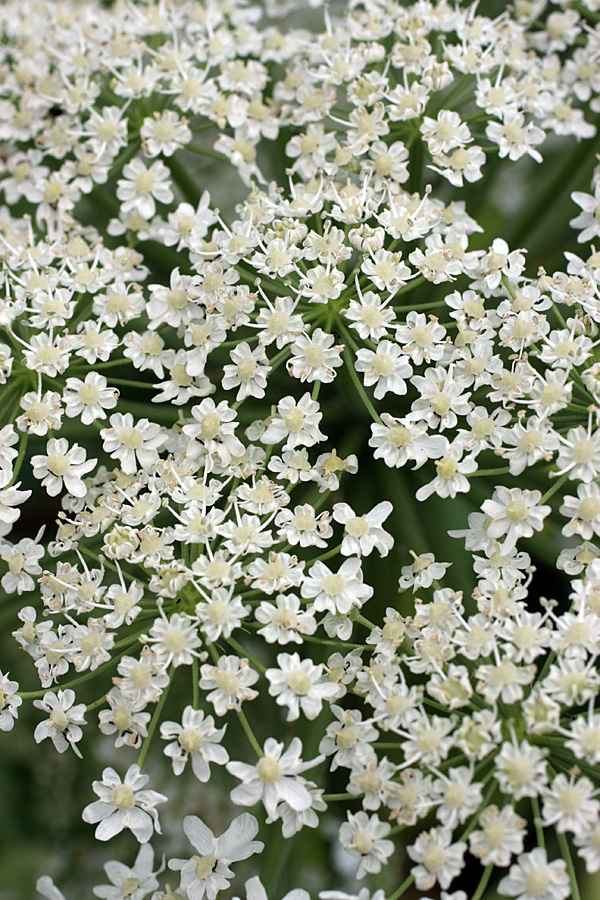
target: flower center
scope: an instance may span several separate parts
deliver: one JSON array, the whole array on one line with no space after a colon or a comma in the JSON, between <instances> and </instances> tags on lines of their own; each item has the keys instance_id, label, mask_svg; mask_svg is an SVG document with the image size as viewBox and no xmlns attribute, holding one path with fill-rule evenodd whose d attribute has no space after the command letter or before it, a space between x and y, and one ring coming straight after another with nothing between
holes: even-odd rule
<instances>
[{"instance_id":1,"label":"flower center","mask_svg":"<svg viewBox=\"0 0 600 900\"><path fill-rule=\"evenodd\" d=\"M261 758L257 765L257 772L261 780L265 783L274 783L280 779L282 772L280 765L274 757L270 755L268 755Z\"/></svg>"},{"instance_id":2,"label":"flower center","mask_svg":"<svg viewBox=\"0 0 600 900\"><path fill-rule=\"evenodd\" d=\"M113 790L113 803L119 810L123 810L125 811L133 809L135 805L135 795L131 786L126 784L119 784Z\"/></svg>"},{"instance_id":3,"label":"flower center","mask_svg":"<svg viewBox=\"0 0 600 900\"><path fill-rule=\"evenodd\" d=\"M311 685L310 677L301 669L296 669L288 673L287 683L294 693L300 696L304 696L309 693Z\"/></svg>"}]
</instances>

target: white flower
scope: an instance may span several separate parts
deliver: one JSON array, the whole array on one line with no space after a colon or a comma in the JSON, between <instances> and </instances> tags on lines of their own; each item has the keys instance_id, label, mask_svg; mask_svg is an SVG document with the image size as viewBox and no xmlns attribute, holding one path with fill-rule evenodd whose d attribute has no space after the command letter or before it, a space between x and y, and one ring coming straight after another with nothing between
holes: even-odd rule
<instances>
[{"instance_id":1,"label":"white flower","mask_svg":"<svg viewBox=\"0 0 600 900\"><path fill-rule=\"evenodd\" d=\"M542 811L542 819L545 826L554 825L558 833L571 832L582 837L597 823L600 804L594 797L595 792L593 783L586 777L581 777L576 780L572 777L568 779L565 774L559 773L544 793L544 801Z\"/></svg>"},{"instance_id":2,"label":"white flower","mask_svg":"<svg viewBox=\"0 0 600 900\"><path fill-rule=\"evenodd\" d=\"M66 415L71 418L80 417L83 424L88 425L98 418L105 419L106 415L105 410L115 408L119 392L114 388L108 387L106 377L96 372L89 372L86 376L84 381L78 378L71 377L66 379L66 385L63 395Z\"/></svg>"},{"instance_id":3,"label":"white flower","mask_svg":"<svg viewBox=\"0 0 600 900\"><path fill-rule=\"evenodd\" d=\"M244 813L234 819L227 830L217 838L201 819L195 816L185 816L183 824L184 831L188 839L198 853L190 859L170 859L168 864L170 869L180 872L181 882L180 886L190 900L201 900L206 893L207 900L215 900L220 891L227 888L234 873L229 867L230 863L246 859L253 854L262 851L264 844L260 841L253 840L258 831L258 823L254 816Z\"/></svg>"},{"instance_id":4,"label":"white flower","mask_svg":"<svg viewBox=\"0 0 600 900\"><path fill-rule=\"evenodd\" d=\"M31 591L36 587L32 575L41 575L42 569L38 561L45 554L45 549L39 542L46 526L42 526L35 539L23 538L14 544L0 540L0 557L8 565L8 572L3 575L1 582L3 589L9 594L15 592L19 595L26 591Z\"/></svg>"},{"instance_id":5,"label":"white flower","mask_svg":"<svg viewBox=\"0 0 600 900\"><path fill-rule=\"evenodd\" d=\"M37 725L34 734L34 739L38 743L50 736L55 747L59 753L64 753L70 745L76 754L81 757L81 753L75 745L82 737L83 732L80 726L86 722L84 717L86 709L85 704L73 705L75 700L75 693L72 689L60 690L56 693L46 692L42 700L34 700L33 706L49 713L49 718Z\"/></svg>"},{"instance_id":6,"label":"white flower","mask_svg":"<svg viewBox=\"0 0 600 900\"><path fill-rule=\"evenodd\" d=\"M498 892L504 896L514 897L518 900L566 900L571 894L571 889L565 861L561 859L548 862L545 849L539 847L528 853L522 854L511 867L508 875L501 880L498 886Z\"/></svg>"},{"instance_id":7,"label":"white flower","mask_svg":"<svg viewBox=\"0 0 600 900\"><path fill-rule=\"evenodd\" d=\"M355 555L359 557L369 555L376 548L381 556L386 557L394 542L392 536L381 527L393 510L393 505L388 501L382 501L367 513L358 517L347 503L334 504L332 512L334 520L344 525L344 536L341 548L341 553L346 556Z\"/></svg>"},{"instance_id":8,"label":"white flower","mask_svg":"<svg viewBox=\"0 0 600 900\"><path fill-rule=\"evenodd\" d=\"M298 446L309 447L325 439L325 435L321 433L318 427L322 417L317 401L312 401L310 393L305 393L298 402L291 396L286 396L278 403L277 412L273 417L260 439L262 443L272 445L285 440L284 449L293 449Z\"/></svg>"},{"instance_id":9,"label":"white flower","mask_svg":"<svg viewBox=\"0 0 600 900\"><path fill-rule=\"evenodd\" d=\"M70 448L68 442L65 438L53 439L48 441L45 455L34 455L31 459L34 477L39 478L50 496L56 496L63 489L63 484L68 493L76 497L84 497L88 489L81 478L93 469L97 463L97 459L86 460L86 450L75 443Z\"/></svg>"},{"instance_id":10,"label":"white flower","mask_svg":"<svg viewBox=\"0 0 600 900\"><path fill-rule=\"evenodd\" d=\"M263 755L254 766L236 761L229 762L225 768L243 783L231 792L231 801L238 805L251 806L258 802L262 801L268 816L268 821L273 823L278 817L277 808L280 803L285 802L295 811L301 812L309 809L313 802L305 779L301 777L301 773L319 764L324 758L320 756L305 762L301 758L302 744L299 738L294 737L285 753L283 742L279 743L273 738L267 738L263 748Z\"/></svg>"},{"instance_id":11,"label":"white flower","mask_svg":"<svg viewBox=\"0 0 600 900\"><path fill-rule=\"evenodd\" d=\"M141 160L136 158L124 166L122 172L124 177L117 182L116 196L122 203L122 212L127 213L137 212L148 220L156 213L156 200L165 204L171 203L174 198L170 185L170 172L163 163L157 161L147 168Z\"/></svg>"},{"instance_id":12,"label":"white flower","mask_svg":"<svg viewBox=\"0 0 600 900\"><path fill-rule=\"evenodd\" d=\"M582 230L578 236L578 242L584 243L589 241L600 234L600 184L597 184L594 195L578 191L571 194L571 199L583 210L580 214L571 220L569 224L573 228Z\"/></svg>"},{"instance_id":13,"label":"white flower","mask_svg":"<svg viewBox=\"0 0 600 900\"><path fill-rule=\"evenodd\" d=\"M0 673L0 730L5 731L10 731L14 726L15 719L18 718L17 708L22 704L22 699L17 693L19 686L18 682L9 680L8 676Z\"/></svg>"},{"instance_id":14,"label":"white flower","mask_svg":"<svg viewBox=\"0 0 600 900\"><path fill-rule=\"evenodd\" d=\"M194 656L199 656L196 649L202 644L197 632L197 627L194 621L186 614L174 613L169 619L163 614L155 620L149 632L148 642L154 644L153 650L163 661L165 667L169 666L178 667L182 665L191 665Z\"/></svg>"},{"instance_id":15,"label":"white flower","mask_svg":"<svg viewBox=\"0 0 600 900\"><path fill-rule=\"evenodd\" d=\"M93 781L93 789L100 799L86 806L82 814L83 820L90 824L98 824L95 833L96 840L107 841L125 828L130 829L139 843L147 843L154 831L161 833L157 812L155 808L158 803L165 802L168 798L164 795L151 790L142 790L149 780L149 775L142 775L138 764L134 764L129 767L122 782L115 770L109 767L104 769L101 781Z\"/></svg>"},{"instance_id":16,"label":"white flower","mask_svg":"<svg viewBox=\"0 0 600 900\"><path fill-rule=\"evenodd\" d=\"M373 587L363 584L360 558L350 558L343 563L337 573L333 573L324 563L317 561L311 568L301 587L302 598L313 599L314 608L318 611L327 611L333 614L348 615L353 608L359 608L373 595Z\"/></svg>"},{"instance_id":17,"label":"white flower","mask_svg":"<svg viewBox=\"0 0 600 900\"><path fill-rule=\"evenodd\" d=\"M128 474L136 473L138 466L148 472L159 457L158 451L163 445L165 441L160 424L152 423L146 418L140 419L134 426L134 420L131 413L122 414L117 412L110 417L110 427L101 430L100 435L103 440L103 448L112 458L120 460L123 471Z\"/></svg>"},{"instance_id":18,"label":"white flower","mask_svg":"<svg viewBox=\"0 0 600 900\"><path fill-rule=\"evenodd\" d=\"M104 870L111 884L94 887L93 892L96 896L105 900L142 900L152 891L157 889L159 885L156 875L153 871L154 859L154 852L150 844L143 844L139 850L133 866L129 867L116 860L110 860L104 864Z\"/></svg>"},{"instance_id":19,"label":"white flower","mask_svg":"<svg viewBox=\"0 0 600 900\"><path fill-rule=\"evenodd\" d=\"M384 838L392 828L389 824L381 821L375 813L370 818L365 811L361 811L355 814L347 812L347 821L340 826L339 839L344 850L352 856L359 857L359 863L355 877L361 880L367 873L378 874L393 852L394 848L393 842Z\"/></svg>"},{"instance_id":20,"label":"white flower","mask_svg":"<svg viewBox=\"0 0 600 900\"><path fill-rule=\"evenodd\" d=\"M227 401L221 401L217 406L212 399L208 398L192 408L192 415L197 424L184 425L183 430L184 434L196 440L202 445L209 457L215 454L223 466L227 466L233 457L242 457L245 451L244 446L234 433L238 423L234 422L237 416L236 412L228 406Z\"/></svg>"},{"instance_id":21,"label":"white flower","mask_svg":"<svg viewBox=\"0 0 600 900\"><path fill-rule=\"evenodd\" d=\"M210 691L206 699L213 704L216 714L222 716L229 710L240 710L242 702L252 700L258 696L258 692L249 686L258 681L258 673L249 664L247 659L233 655L220 657L216 666L205 665L201 666L201 676L199 684L201 689Z\"/></svg>"},{"instance_id":22,"label":"white flower","mask_svg":"<svg viewBox=\"0 0 600 900\"><path fill-rule=\"evenodd\" d=\"M375 352L364 348L359 349L356 355L356 370L363 373L365 385L369 387L375 386L374 395L376 399L381 399L389 392L400 396L406 394L407 388L405 379L410 378L413 372L410 362L399 346L388 340L379 341Z\"/></svg>"},{"instance_id":23,"label":"white flower","mask_svg":"<svg viewBox=\"0 0 600 900\"><path fill-rule=\"evenodd\" d=\"M512 806L508 804L501 809L494 805L487 807L480 815L478 821L479 828L469 836L469 848L472 855L479 859L484 867L491 864L501 867L509 866L512 854L522 854L525 834L526 821L516 814Z\"/></svg>"},{"instance_id":24,"label":"white flower","mask_svg":"<svg viewBox=\"0 0 600 900\"><path fill-rule=\"evenodd\" d=\"M140 130L140 136L143 142L142 146L146 155L150 157L161 155L169 157L179 148L190 142L192 134L184 119L180 118L173 110L164 110L160 113L155 112L152 117L146 117Z\"/></svg>"},{"instance_id":25,"label":"white flower","mask_svg":"<svg viewBox=\"0 0 600 900\"><path fill-rule=\"evenodd\" d=\"M321 713L323 701L333 699L338 693L337 685L323 679L323 665L314 665L310 659L301 659L299 654L280 653L277 657L278 668L268 668L265 674L270 683L269 694L275 697L278 705L288 707L287 721L292 721L298 718L301 710L308 719L313 720Z\"/></svg>"},{"instance_id":26,"label":"white flower","mask_svg":"<svg viewBox=\"0 0 600 900\"><path fill-rule=\"evenodd\" d=\"M310 335L300 335L291 346L292 356L286 365L289 374L303 382L311 382L318 381L322 383L332 382L336 376L335 369L343 364L340 352L344 349L342 345L334 345L334 336L326 333L320 328L316 328Z\"/></svg>"},{"instance_id":27,"label":"white flower","mask_svg":"<svg viewBox=\"0 0 600 900\"><path fill-rule=\"evenodd\" d=\"M161 737L166 740L176 739L165 747L164 752L166 756L171 757L174 772L177 776L182 773L188 760L191 759L193 773L200 782L207 782L210 777L209 762L223 765L228 762L229 756L225 748L219 745L227 728L215 729L212 716L205 716L201 710L194 710L191 706L187 706L182 713L182 724L170 721L160 723Z\"/></svg>"},{"instance_id":28,"label":"white flower","mask_svg":"<svg viewBox=\"0 0 600 900\"><path fill-rule=\"evenodd\" d=\"M443 888L447 888L455 877L460 873L464 865L463 860L467 845L463 842L452 843L452 830L437 827L421 833L414 844L407 848L407 852L411 859L419 864L410 870L415 878L415 884L419 890L427 890L433 887L436 882Z\"/></svg>"},{"instance_id":29,"label":"white flower","mask_svg":"<svg viewBox=\"0 0 600 900\"><path fill-rule=\"evenodd\" d=\"M488 537L496 540L503 537L502 548L502 553L508 553L512 551L519 537L530 537L536 531L541 531L543 527L543 520L551 513L551 507L547 505L538 505L541 498L541 492L536 490L532 491L501 486L496 488L493 496L482 504L482 510L491 520L486 530Z\"/></svg>"},{"instance_id":30,"label":"white flower","mask_svg":"<svg viewBox=\"0 0 600 900\"><path fill-rule=\"evenodd\" d=\"M247 342L242 342L232 350L230 356L232 364L224 366L224 376L221 383L225 391L238 387L236 402L250 396L260 398L264 397L267 383L267 376L270 369L263 345L252 350Z\"/></svg>"}]
</instances>

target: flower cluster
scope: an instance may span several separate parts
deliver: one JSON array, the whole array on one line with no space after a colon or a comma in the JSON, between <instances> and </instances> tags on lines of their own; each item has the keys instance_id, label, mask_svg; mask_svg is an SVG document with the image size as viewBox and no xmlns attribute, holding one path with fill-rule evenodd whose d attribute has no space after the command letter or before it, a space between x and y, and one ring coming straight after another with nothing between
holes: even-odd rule
<instances>
[{"instance_id":1,"label":"flower cluster","mask_svg":"<svg viewBox=\"0 0 600 900\"><path fill-rule=\"evenodd\" d=\"M600 267L600 171L590 147L600 112L600 3L517 1L494 19L470 3L356 1L319 10L317 31L289 24L293 2L125 2L10 0L2 8L0 275L0 550L3 593L25 599L11 628L40 684L30 691L0 672L0 731L12 731L27 699L46 716L35 724L34 741L80 756L94 727L117 749L122 770L106 766L82 815L101 843L128 829L140 847L131 866L111 860L93 894L106 898L215 900L235 878L232 866L262 852L264 843L335 832L335 892L309 878L322 900L397 900L410 889L457 900L491 891L520 900L557 900L578 895L578 870L600 871L600 719L595 700L600 694ZM160 793L143 770L149 752L193 792L213 783L230 799L229 827L218 837L198 815L184 816L181 828L196 852L154 868L161 830L157 805L171 810L167 773ZM523 243L574 172L586 166L586 183L562 198L570 210L563 265L550 273ZM527 198L511 235L498 236L493 209L512 177L537 186L538 168L546 189L537 208ZM272 863L244 885L248 900L264 900L276 886ZM170 685L187 669L184 703L168 706ZM540 587L540 562L552 572L556 598ZM46 875L37 890L51 900L63 895ZM542 173L564 153L570 154L557 179ZM38 503L35 537L20 513ZM420 503L436 523L423 528ZM309 900L296 887L288 900Z\"/></svg>"}]
</instances>

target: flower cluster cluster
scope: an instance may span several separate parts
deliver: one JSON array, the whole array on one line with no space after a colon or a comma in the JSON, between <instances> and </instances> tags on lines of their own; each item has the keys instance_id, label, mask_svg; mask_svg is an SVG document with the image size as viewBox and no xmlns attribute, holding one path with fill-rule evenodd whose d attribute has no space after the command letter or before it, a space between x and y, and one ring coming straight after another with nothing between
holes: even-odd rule
<instances>
[{"instance_id":1,"label":"flower cluster cluster","mask_svg":"<svg viewBox=\"0 0 600 900\"><path fill-rule=\"evenodd\" d=\"M369 885L359 896L398 899L412 887L462 900L468 859L481 868L473 899L492 886L517 900L562 900L577 895L577 866L600 871L600 166L589 170L591 188L572 192L571 235L564 271L527 270L528 249L511 247L470 205L478 189L492 197L500 175L543 165L546 147L575 145L569 168L592 157L589 146L600 113L600 4L518 0L493 19L475 5L355 1L320 11L324 29L317 33L272 18L294 4L9 1L0 9L0 582L5 595L17 596L13 637L31 659L40 687L27 690L0 672L0 731L10 731L29 699L42 714L33 739L79 755L93 721L124 758L123 775L110 765L92 787L98 798L82 811L98 842L129 830L141 846L132 866L112 860L104 866L110 885L96 885L94 895L112 900L215 900L235 876L230 866L262 851L258 819L247 811L219 837L196 815L183 818L191 858L169 858L173 890L156 869L150 840L161 831L157 807L170 799L141 771L158 735L175 777L227 785L232 807L252 808L260 819L261 836L293 841L306 827L325 838L324 820L336 822L338 857ZM473 571L473 588L420 538L418 503L455 505L455 560L463 555ZM354 499L365 473L391 470L405 486L407 521L398 525L398 497ZM540 597L535 578L540 532L565 596ZM207 172L227 173L244 193L226 209L217 209L206 187ZM19 513L39 497L59 517L30 536ZM168 719L168 687L187 668L189 695ZM379 589L380 558L398 564L392 593ZM319 892L324 900L346 898L356 889L340 865L341 890ZM247 900L267 900L258 876L246 881ZM59 900L63 896L46 875L37 882L42 895ZM305 890L288 893L289 900L309 900Z\"/></svg>"}]
</instances>

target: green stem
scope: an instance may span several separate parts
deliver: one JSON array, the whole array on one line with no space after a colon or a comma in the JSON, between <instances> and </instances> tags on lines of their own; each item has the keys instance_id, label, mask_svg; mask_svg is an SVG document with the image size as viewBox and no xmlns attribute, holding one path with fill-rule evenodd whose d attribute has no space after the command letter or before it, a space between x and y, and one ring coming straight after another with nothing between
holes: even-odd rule
<instances>
[{"instance_id":1,"label":"green stem","mask_svg":"<svg viewBox=\"0 0 600 900\"><path fill-rule=\"evenodd\" d=\"M471 900L481 900L490 879L492 873L494 869L494 864L492 863L485 868L479 883L475 892L472 896Z\"/></svg>"},{"instance_id":2,"label":"green stem","mask_svg":"<svg viewBox=\"0 0 600 900\"><path fill-rule=\"evenodd\" d=\"M75 687L104 673L116 664L137 641L137 635L122 651L100 666L92 671L88 671L83 675L68 682L54 685L40 690L17 692L20 697L25 700L42 698L47 692L56 693L60 690Z\"/></svg>"},{"instance_id":3,"label":"green stem","mask_svg":"<svg viewBox=\"0 0 600 900\"><path fill-rule=\"evenodd\" d=\"M126 386L139 389L151 389L155 386L149 382L145 382L127 379L124 379L115 377L111 377L111 384Z\"/></svg>"},{"instance_id":4,"label":"green stem","mask_svg":"<svg viewBox=\"0 0 600 900\"><path fill-rule=\"evenodd\" d=\"M539 802L537 797L531 798L531 803L533 814L533 820L538 846L545 850L546 847L540 810Z\"/></svg>"},{"instance_id":5,"label":"green stem","mask_svg":"<svg viewBox=\"0 0 600 900\"><path fill-rule=\"evenodd\" d=\"M91 703L86 706L86 712L90 712L106 704L106 694L103 694L99 699Z\"/></svg>"},{"instance_id":6,"label":"green stem","mask_svg":"<svg viewBox=\"0 0 600 900\"><path fill-rule=\"evenodd\" d=\"M319 561L323 562L335 556L340 553L342 544L340 544L318 557L311 559L311 564Z\"/></svg>"},{"instance_id":7,"label":"green stem","mask_svg":"<svg viewBox=\"0 0 600 900\"><path fill-rule=\"evenodd\" d=\"M6 487L10 487L15 484L24 460L26 450L29 436L27 431L22 434L19 443L19 449L17 458L13 470L12 478Z\"/></svg>"},{"instance_id":8,"label":"green stem","mask_svg":"<svg viewBox=\"0 0 600 900\"><path fill-rule=\"evenodd\" d=\"M166 164L168 167L174 180L181 191L186 201L197 207L201 194L196 180L191 177L179 158L175 155L165 159ZM189 144L186 149L193 149Z\"/></svg>"},{"instance_id":9,"label":"green stem","mask_svg":"<svg viewBox=\"0 0 600 900\"><path fill-rule=\"evenodd\" d=\"M236 640L230 637L225 639L228 644L239 653L242 658L246 658L251 662L253 666L263 674L266 672L266 667L261 663L251 654Z\"/></svg>"},{"instance_id":10,"label":"green stem","mask_svg":"<svg viewBox=\"0 0 600 900\"><path fill-rule=\"evenodd\" d=\"M163 710L172 681L172 676L163 690L157 704L148 728L148 733L142 745L138 758L138 763L140 770L142 768L150 746L153 737Z\"/></svg>"},{"instance_id":11,"label":"green stem","mask_svg":"<svg viewBox=\"0 0 600 900\"><path fill-rule=\"evenodd\" d=\"M186 150L208 158L227 162L229 161L228 157L221 153L210 148L199 147L195 145L188 144L186 146Z\"/></svg>"},{"instance_id":12,"label":"green stem","mask_svg":"<svg viewBox=\"0 0 600 900\"><path fill-rule=\"evenodd\" d=\"M199 665L198 658L194 655L192 662L192 705L194 710L198 710L200 706L199 674Z\"/></svg>"},{"instance_id":13,"label":"green stem","mask_svg":"<svg viewBox=\"0 0 600 900\"><path fill-rule=\"evenodd\" d=\"M548 499L553 496L554 493L556 493L569 477L570 472L565 472L552 486L542 497L539 503L541 505L547 502Z\"/></svg>"},{"instance_id":14,"label":"green stem","mask_svg":"<svg viewBox=\"0 0 600 900\"><path fill-rule=\"evenodd\" d=\"M577 10L581 15L589 21L593 23L600 23L600 14L589 9L585 3L575 0L571 5L573 9Z\"/></svg>"},{"instance_id":15,"label":"green stem","mask_svg":"<svg viewBox=\"0 0 600 900\"><path fill-rule=\"evenodd\" d=\"M398 900L408 889L412 885L414 881L414 875L410 874L397 889L396 891L391 894L388 900Z\"/></svg>"},{"instance_id":16,"label":"green stem","mask_svg":"<svg viewBox=\"0 0 600 900\"><path fill-rule=\"evenodd\" d=\"M368 411L372 419L378 424L384 424L368 397L355 369L351 354L348 350L344 350L344 355L349 373L352 381L357 392L364 405Z\"/></svg>"},{"instance_id":17,"label":"green stem","mask_svg":"<svg viewBox=\"0 0 600 900\"><path fill-rule=\"evenodd\" d=\"M360 614L356 608L353 608L350 617L352 620L362 625L371 631L376 627L374 623L370 622L367 618Z\"/></svg>"},{"instance_id":18,"label":"green stem","mask_svg":"<svg viewBox=\"0 0 600 900\"><path fill-rule=\"evenodd\" d=\"M265 756L259 744L243 711L240 709L236 712L241 725L249 741L257 756L261 758Z\"/></svg>"},{"instance_id":19,"label":"green stem","mask_svg":"<svg viewBox=\"0 0 600 900\"><path fill-rule=\"evenodd\" d=\"M566 835L557 831L557 838L562 857L565 861L571 885L572 895L572 900L582 900L577 881L577 876L573 862L572 856Z\"/></svg>"}]
</instances>

